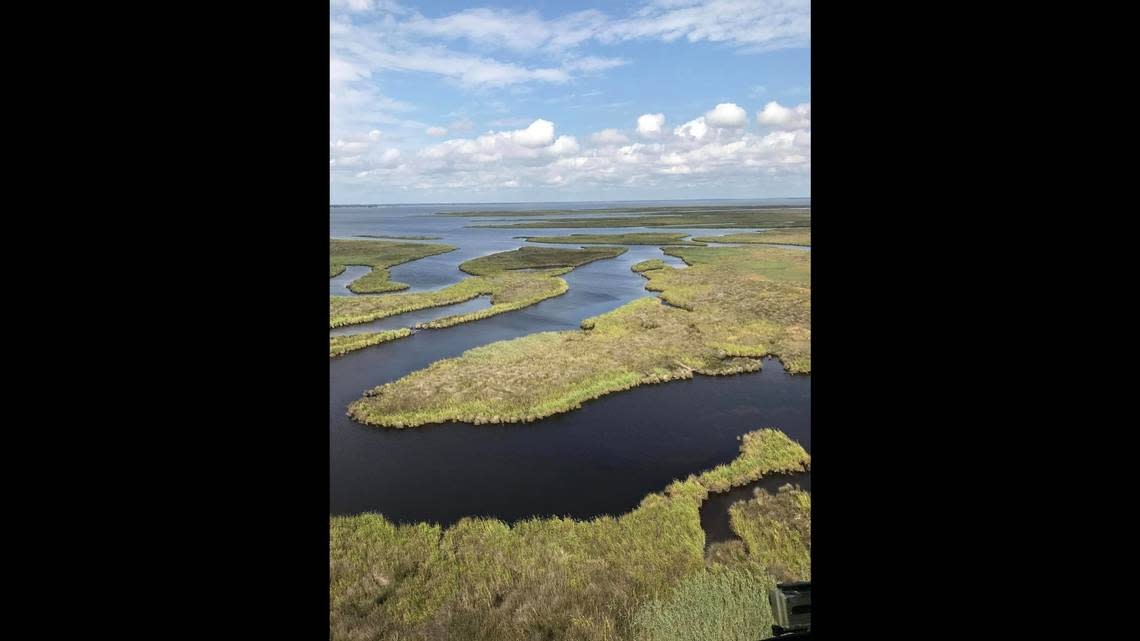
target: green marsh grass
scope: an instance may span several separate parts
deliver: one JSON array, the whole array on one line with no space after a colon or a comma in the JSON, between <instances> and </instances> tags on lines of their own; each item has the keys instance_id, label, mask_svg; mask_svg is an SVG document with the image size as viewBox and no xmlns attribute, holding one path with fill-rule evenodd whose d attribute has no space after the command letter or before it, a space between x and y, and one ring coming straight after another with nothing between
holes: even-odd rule
<instances>
[{"instance_id":1,"label":"green marsh grass","mask_svg":"<svg viewBox=\"0 0 1140 641\"><path fill-rule=\"evenodd\" d=\"M777 244L811 246L811 227L801 228L773 229L757 232L732 234L716 236L692 238L695 241L706 243L738 243L761 244Z\"/></svg>"},{"instance_id":2,"label":"green marsh grass","mask_svg":"<svg viewBox=\"0 0 1140 641\"><path fill-rule=\"evenodd\" d=\"M522 247L516 250L501 252L473 259L460 264L459 269L469 274L478 276L513 270L553 268L572 268L597 260L615 257L627 251L625 248L617 247L584 248L576 249L537 247Z\"/></svg>"},{"instance_id":3,"label":"green marsh grass","mask_svg":"<svg viewBox=\"0 0 1140 641\"><path fill-rule=\"evenodd\" d=\"M768 599L768 590L776 583L756 576L745 570L732 568L719 571L700 572L686 578L668 597L651 601L640 608L633 618L632 637L638 641L756 641L769 636L773 620Z\"/></svg>"},{"instance_id":4,"label":"green marsh grass","mask_svg":"<svg viewBox=\"0 0 1140 641\"><path fill-rule=\"evenodd\" d=\"M647 495L631 513L582 521L564 518L532 518L510 525L488 518L465 518L446 530L431 524L396 525L377 514L330 518L330 639L395 639L518 641L537 639L571 639L583 641L654 640L674 639L680 625L696 626L708 641L736 640L740 625L716 625L713 618L739 616L772 581L741 553L740 568L718 566L707 568L699 509L709 492L695 476L671 483L663 492ZM763 605L756 613L745 615L744 623L764 623ZM765 439L790 441L782 433L767 429ZM783 462L752 460L766 469L777 469ZM799 557L800 550L779 549L779 553ZM691 609L686 620L676 608ZM807 454L804 459L791 466L797 469L807 462Z\"/></svg>"},{"instance_id":5,"label":"green marsh grass","mask_svg":"<svg viewBox=\"0 0 1140 641\"><path fill-rule=\"evenodd\" d=\"M790 373L810 373L810 254L794 250L757 246L728 248L674 247L665 250L691 266L683 270L665 266L638 272L649 280L645 289L660 292L660 299L645 296L603 315L584 320L580 331L544 332L478 347L373 389L349 407L349 416L361 423L398 429L453 420L478 424L528 422L578 408L583 402L640 385L689 378L696 374L725 375L759 370L762 356L777 356Z\"/></svg>"},{"instance_id":6,"label":"green marsh grass","mask_svg":"<svg viewBox=\"0 0 1140 641\"><path fill-rule=\"evenodd\" d=\"M684 239L690 234L680 233L643 232L643 233L603 234L573 234L562 236L522 236L527 242L543 243L574 244L646 245L704 245L700 243Z\"/></svg>"},{"instance_id":7,"label":"green marsh grass","mask_svg":"<svg viewBox=\"0 0 1140 641\"><path fill-rule=\"evenodd\" d=\"M798 444L788 439L780 432L770 429L764 429L745 434L741 438L741 454L730 463L718 466L701 474L698 479L703 486L713 492L722 492L732 488L746 485L777 472L805 471L810 467L810 458Z\"/></svg>"},{"instance_id":8,"label":"green marsh grass","mask_svg":"<svg viewBox=\"0 0 1140 641\"><path fill-rule=\"evenodd\" d=\"M336 357L355 350L412 335L412 330L405 328L395 330L330 337L330 357Z\"/></svg>"},{"instance_id":9,"label":"green marsh grass","mask_svg":"<svg viewBox=\"0 0 1140 641\"><path fill-rule=\"evenodd\" d=\"M729 508L730 523L733 530L743 541L748 563L757 565L762 572L780 582L811 580L811 493L789 485L782 486L774 495L758 488L753 499L736 503Z\"/></svg>"},{"instance_id":10,"label":"green marsh grass","mask_svg":"<svg viewBox=\"0 0 1140 641\"><path fill-rule=\"evenodd\" d=\"M517 216L528 215L537 218L518 222L498 222L473 226L482 227L530 229L643 227L658 228L678 227L683 228L751 228L810 227L811 221L810 209L795 209L751 208L745 207L713 208L687 207L670 209L666 208L625 216L605 216L604 213L620 213L621 209L594 212L580 211L559 211L500 214ZM581 218L542 219L537 217L544 213L548 215L557 214L584 214Z\"/></svg>"},{"instance_id":11,"label":"green marsh grass","mask_svg":"<svg viewBox=\"0 0 1140 641\"><path fill-rule=\"evenodd\" d=\"M661 259L651 259L639 262L631 266L631 270L637 273L658 269L662 269L668 265Z\"/></svg>"},{"instance_id":12,"label":"green marsh grass","mask_svg":"<svg viewBox=\"0 0 1140 641\"><path fill-rule=\"evenodd\" d=\"M396 235L371 235L363 234L355 237L362 238L389 239L396 240L438 240L442 238L437 236L413 235L402 236Z\"/></svg>"},{"instance_id":13,"label":"green marsh grass","mask_svg":"<svg viewBox=\"0 0 1140 641\"><path fill-rule=\"evenodd\" d=\"M330 278L342 273L347 265L371 266L372 270L348 285L349 290L358 294L381 293L406 289L409 285L389 280L388 267L430 256L457 250L455 246L439 244L405 243L380 240L352 240L330 239Z\"/></svg>"}]
</instances>

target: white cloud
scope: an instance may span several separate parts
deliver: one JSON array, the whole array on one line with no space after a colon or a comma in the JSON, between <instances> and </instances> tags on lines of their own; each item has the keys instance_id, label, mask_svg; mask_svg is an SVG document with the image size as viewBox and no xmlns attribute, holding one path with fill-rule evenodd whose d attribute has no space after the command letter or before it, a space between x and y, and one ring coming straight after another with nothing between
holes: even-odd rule
<instances>
[{"instance_id":1,"label":"white cloud","mask_svg":"<svg viewBox=\"0 0 1140 641\"><path fill-rule=\"evenodd\" d=\"M642 114L633 130L604 129L590 134L586 149L570 131L558 136L550 120L506 116L541 110L542 99L515 100L537 84L563 84L629 63L585 43L605 45L636 39L651 39L683 45L688 42L718 43L741 54L810 44L810 8L808 0L648 0L613 16L594 9L546 17L534 10L472 9L429 17L389 0L333 0L330 24L330 175L337 186L355 185L368 190L449 190L464 194L501 189L555 189L564 193L585 193L594 186L605 189L706 185L710 193L723 184L756 185L756 180L810 184L810 102L792 108L769 102L756 116L762 130L747 130L748 113L733 103L722 103L706 113L669 114L685 124L667 130L665 113ZM479 136L466 111L418 116L439 124L416 121L420 107L386 94L402 83L389 81L399 73L430 74L453 89L479 91L476 99L487 108L475 114L480 125L495 128ZM577 83L576 98L602 103L585 83ZM422 146L415 144L424 133L445 137ZM607 104L606 109L629 109L630 101ZM754 100L767 89L755 87L747 99Z\"/></svg>"},{"instance_id":2,"label":"white cloud","mask_svg":"<svg viewBox=\"0 0 1140 641\"><path fill-rule=\"evenodd\" d=\"M602 130L591 135L591 141L599 145L616 145L628 143L628 137L621 133L616 129L611 128Z\"/></svg>"},{"instance_id":3,"label":"white cloud","mask_svg":"<svg viewBox=\"0 0 1140 641\"><path fill-rule=\"evenodd\" d=\"M683 124L674 130L674 134L679 137L697 140L703 139L708 130L706 123L706 118L703 116Z\"/></svg>"},{"instance_id":4,"label":"white cloud","mask_svg":"<svg viewBox=\"0 0 1140 641\"><path fill-rule=\"evenodd\" d=\"M712 110L706 114L707 124L714 127L729 128L741 128L745 126L747 122L747 114L744 109L733 103L720 103Z\"/></svg>"},{"instance_id":5,"label":"white cloud","mask_svg":"<svg viewBox=\"0 0 1140 641\"><path fill-rule=\"evenodd\" d=\"M618 130L598 131L590 138L614 141L583 149L574 135L556 135L553 122L537 118L525 129L494 131L472 138L457 138L430 145L404 155L391 148L382 152L371 148L360 153L335 155L337 140L329 144L336 162L330 162L330 171L346 180L384 189L451 190L462 193L492 192L501 188L573 190L587 188L606 189L627 186L646 188L701 184L711 189L727 184L752 185L773 182L800 185L810 183L810 133L806 130L775 129L761 135L742 129L708 127L705 115L689 121L667 134L663 129L664 115L648 113L659 134L650 141L618 145ZM359 141L345 139L343 147Z\"/></svg>"},{"instance_id":6,"label":"white cloud","mask_svg":"<svg viewBox=\"0 0 1140 641\"><path fill-rule=\"evenodd\" d=\"M763 110L757 113L757 122L762 125L778 127L788 129L805 129L810 128L810 103L805 103L798 105L794 108L787 108L775 101L766 104Z\"/></svg>"},{"instance_id":7,"label":"white cloud","mask_svg":"<svg viewBox=\"0 0 1140 641\"><path fill-rule=\"evenodd\" d=\"M513 140L519 144L526 147L539 147L549 145L553 141L554 131L554 125L549 121L538 119L531 123L527 129L513 132L510 135Z\"/></svg>"},{"instance_id":8,"label":"white cloud","mask_svg":"<svg viewBox=\"0 0 1140 641\"><path fill-rule=\"evenodd\" d=\"M661 134L661 129L665 122L665 118L664 114L659 113L655 114L645 114L640 116L637 121L637 132L644 137L655 137Z\"/></svg>"},{"instance_id":9,"label":"white cloud","mask_svg":"<svg viewBox=\"0 0 1140 641\"><path fill-rule=\"evenodd\" d=\"M549 147L550 153L557 155L564 155L577 153L580 148L576 138L572 136L562 135Z\"/></svg>"}]
</instances>

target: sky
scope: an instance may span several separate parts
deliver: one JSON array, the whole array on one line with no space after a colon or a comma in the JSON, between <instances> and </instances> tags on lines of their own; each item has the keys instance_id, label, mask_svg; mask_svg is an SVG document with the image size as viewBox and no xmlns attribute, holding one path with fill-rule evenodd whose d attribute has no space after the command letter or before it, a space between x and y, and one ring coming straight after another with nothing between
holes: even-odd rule
<instances>
[{"instance_id":1,"label":"sky","mask_svg":"<svg viewBox=\"0 0 1140 641\"><path fill-rule=\"evenodd\" d=\"M398 2L386 0L332 0L330 12L330 204L640 200L731 198L777 198L810 196L810 2L797 0L652 0L596 2Z\"/></svg>"}]
</instances>

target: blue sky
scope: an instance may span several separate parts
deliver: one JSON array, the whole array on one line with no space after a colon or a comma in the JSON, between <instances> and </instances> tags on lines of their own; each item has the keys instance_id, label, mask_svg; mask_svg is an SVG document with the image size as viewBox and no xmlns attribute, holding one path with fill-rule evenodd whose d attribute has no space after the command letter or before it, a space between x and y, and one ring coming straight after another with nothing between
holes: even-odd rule
<instances>
[{"instance_id":1,"label":"blue sky","mask_svg":"<svg viewBox=\"0 0 1140 641\"><path fill-rule=\"evenodd\" d=\"M810 195L810 3L775 0L651 0L647 2L393 2L382 0L333 0L330 18L330 184L333 203L474 202L786 197Z\"/></svg>"}]
</instances>

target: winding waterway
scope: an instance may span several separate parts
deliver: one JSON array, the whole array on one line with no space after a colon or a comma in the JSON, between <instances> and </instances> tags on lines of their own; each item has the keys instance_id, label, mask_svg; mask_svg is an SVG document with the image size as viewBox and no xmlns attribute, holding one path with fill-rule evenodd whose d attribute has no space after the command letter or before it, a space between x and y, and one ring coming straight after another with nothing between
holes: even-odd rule
<instances>
[{"instance_id":1,"label":"winding waterway","mask_svg":"<svg viewBox=\"0 0 1140 641\"><path fill-rule=\"evenodd\" d=\"M654 246L629 246L625 255L584 265L563 276L570 286L568 293L517 311L443 329L429 330L330 360L330 513L343 515L375 510L398 522L428 521L448 525L465 516L491 516L510 522L534 516L588 517L628 512L648 493L660 491L671 481L731 460L738 454L739 435L763 426L779 429L811 451L810 376L788 376L776 359L764 359L762 372L726 377L704 377L636 388L588 402L581 409L528 424L480 425L453 423L398 430L362 426L347 417L345 408L369 389L476 346L538 332L577 329L581 320L613 309L639 297L655 295L644 290L646 280L629 269L632 264L654 257L679 267L685 264ZM456 245L461 249L390 268L392 280L411 284L411 292L436 289L468 277L456 268L464 260L528 244L513 236L664 230L647 228L522 230L465 227L490 223L489 219L430 216L438 210L507 209L506 205L462 206L405 206L331 209L330 237L345 238L368 234L440 236L440 240L421 241ZM331 334L411 327L415 323L487 307L487 296L464 303L399 315L373 323L331 330ZM724 534L727 504L717 509L729 493L711 496L701 514L711 541ZM344 287L369 269L347 277L349 268L330 285L330 293L352 295ZM723 230L696 229L678 231L708 236ZM738 489L739 498L750 497L751 489Z\"/></svg>"}]
</instances>

